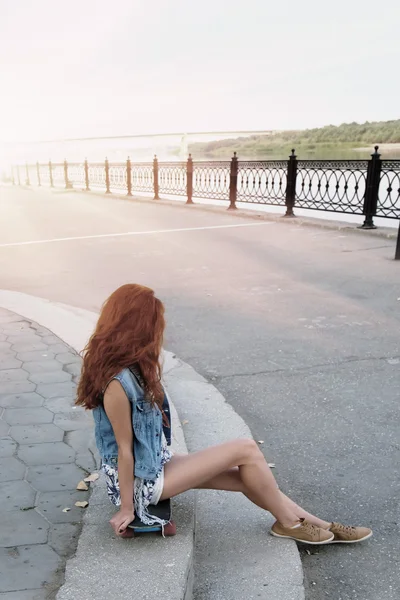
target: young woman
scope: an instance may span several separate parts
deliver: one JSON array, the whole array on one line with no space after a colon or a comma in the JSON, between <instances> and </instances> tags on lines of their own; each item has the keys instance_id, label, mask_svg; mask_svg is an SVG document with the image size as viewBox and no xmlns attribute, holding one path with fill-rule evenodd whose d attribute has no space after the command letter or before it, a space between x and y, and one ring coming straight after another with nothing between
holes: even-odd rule
<instances>
[{"instance_id":1,"label":"young woman","mask_svg":"<svg viewBox=\"0 0 400 600\"><path fill-rule=\"evenodd\" d=\"M305 511L281 492L257 444L252 439L238 439L188 455L173 455L168 447L170 436L168 404L161 381L161 360L164 329L164 306L151 289L135 284L127 284L116 290L104 304L96 328L85 349L82 372L78 389L77 404L93 410L96 440L106 478L109 497L119 509L110 522L117 535L128 537L127 527L137 514L144 523L152 524L158 520L150 514L148 507L191 489L213 489L241 492L257 505L273 514L276 520L271 530L272 535L311 544L354 543L368 539L373 534L369 528L351 527L323 520Z\"/></svg>"}]
</instances>

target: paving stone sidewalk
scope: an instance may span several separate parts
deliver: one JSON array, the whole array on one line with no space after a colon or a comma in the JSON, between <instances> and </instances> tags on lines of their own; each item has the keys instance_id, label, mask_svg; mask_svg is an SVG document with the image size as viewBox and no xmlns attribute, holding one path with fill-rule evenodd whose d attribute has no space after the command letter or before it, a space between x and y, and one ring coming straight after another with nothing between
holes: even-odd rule
<instances>
[{"instance_id":1,"label":"paving stone sidewalk","mask_svg":"<svg viewBox=\"0 0 400 600\"><path fill-rule=\"evenodd\" d=\"M96 467L91 414L73 406L81 362L80 357L69 347L45 328L7 310L0 309L0 574L0 600L50 600L55 598L58 588L63 583L65 562L76 550L84 509L75 507L76 500L87 500L88 492L76 491L77 483ZM62 512L65 507L71 508L69 512Z\"/></svg>"}]
</instances>

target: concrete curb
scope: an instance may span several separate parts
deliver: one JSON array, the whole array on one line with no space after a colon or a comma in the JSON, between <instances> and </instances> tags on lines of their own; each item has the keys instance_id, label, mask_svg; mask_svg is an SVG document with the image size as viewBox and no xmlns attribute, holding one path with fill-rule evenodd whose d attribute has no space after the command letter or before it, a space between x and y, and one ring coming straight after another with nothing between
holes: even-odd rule
<instances>
[{"instance_id":1,"label":"concrete curb","mask_svg":"<svg viewBox=\"0 0 400 600\"><path fill-rule=\"evenodd\" d=\"M251 600L261 597L267 600L304 600L303 571L297 546L292 540L277 540L268 535L268 531L274 520L272 516L253 505L241 494L201 490L196 500L196 540L194 597L203 600L225 600L229 598L244 598ZM187 364L170 354L165 365L165 378L184 426L189 451L196 451L236 438L252 438L250 429L216 388Z\"/></svg>"},{"instance_id":2,"label":"concrete curb","mask_svg":"<svg viewBox=\"0 0 400 600\"><path fill-rule=\"evenodd\" d=\"M67 563L66 582L57 595L58 600L82 600L136 597L152 599L162 595L172 600L191 600L193 588L193 572L196 572L194 595L205 600L224 600L228 597L253 599L261 596L268 600L304 600L302 567L296 544L289 540L276 540L266 534L273 519L238 495L212 491L201 491L196 502L196 555L194 564L195 493L191 492L183 495L174 501L174 512L178 527L178 536L157 543L148 536L130 542L114 538L107 522L114 510L106 497L104 486L96 485L91 497L76 555ZM213 385L173 354L165 352L164 377L167 388L185 426L186 439L190 452L239 437L252 437L249 428ZM96 313L16 292L0 291L0 305L37 322L49 329L79 352L84 347L97 319ZM174 443L180 452L186 451L185 439L174 408Z\"/></svg>"},{"instance_id":3,"label":"concrete curb","mask_svg":"<svg viewBox=\"0 0 400 600\"><path fill-rule=\"evenodd\" d=\"M278 207L283 211L277 214L272 211L256 209L257 205L251 205L254 209L241 207L228 213L233 217L244 217L256 220L265 220L298 227L305 226L334 231L343 231L385 239L396 240L398 235L397 221L393 219L394 227L379 226L376 230L360 229L363 219L363 215L357 215L360 220L358 224L346 221L307 216L300 214L307 209L295 208L296 217L284 218L284 207ZM228 207L229 201L219 201L203 203L195 200L193 204L187 206L182 199L161 198L156 204L178 207L185 207L185 210L199 210L209 212L220 212ZM81 193L121 200L154 204L154 199L145 196L135 195L128 197L122 194L113 193L107 194L94 190L88 191L77 189L71 189L67 190L59 188L46 190L53 194L60 194ZM21 186L21 189L35 190ZM262 205L267 209L273 207Z\"/></svg>"},{"instance_id":4,"label":"concrete curb","mask_svg":"<svg viewBox=\"0 0 400 600\"><path fill-rule=\"evenodd\" d=\"M272 212L256 210L257 209L246 209L242 207L228 213L234 217L244 217L256 220L266 220L292 226L308 226L326 230L354 232L358 234L387 239L397 239L397 228L392 228L379 226L378 228L373 230L361 229L359 224L353 224L349 222L337 220L331 220L317 217L299 216L288 218L283 214L276 214ZM192 210L201 210L209 212L221 212L221 209L227 209L228 203L223 206L220 204L211 204L195 203L191 205L186 205L176 200L162 199L156 202L173 206L182 205ZM149 202L154 204L154 200L140 196L134 196L131 198L126 198L130 201ZM111 194L106 197L122 198L117 194Z\"/></svg>"}]
</instances>

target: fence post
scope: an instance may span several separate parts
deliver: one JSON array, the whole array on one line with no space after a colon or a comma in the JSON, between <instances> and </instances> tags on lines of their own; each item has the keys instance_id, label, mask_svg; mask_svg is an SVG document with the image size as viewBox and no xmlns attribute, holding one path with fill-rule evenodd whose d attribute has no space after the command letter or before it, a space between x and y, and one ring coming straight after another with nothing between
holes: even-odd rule
<instances>
[{"instance_id":1,"label":"fence post","mask_svg":"<svg viewBox=\"0 0 400 600\"><path fill-rule=\"evenodd\" d=\"M104 193L111 193L110 190L110 186L109 167L109 162L107 158L105 160L105 176L106 188L106 192Z\"/></svg>"},{"instance_id":2,"label":"fence post","mask_svg":"<svg viewBox=\"0 0 400 600\"><path fill-rule=\"evenodd\" d=\"M49 173L50 187L54 187L53 179L52 168L52 164L50 160L48 164L49 168Z\"/></svg>"},{"instance_id":3,"label":"fence post","mask_svg":"<svg viewBox=\"0 0 400 600\"><path fill-rule=\"evenodd\" d=\"M238 162L237 153L234 151L234 155L231 160L230 171L230 181L229 196L230 204L228 210L236 210L237 190L238 168Z\"/></svg>"},{"instance_id":4,"label":"fence post","mask_svg":"<svg viewBox=\"0 0 400 600\"><path fill-rule=\"evenodd\" d=\"M400 260L400 220L399 222L399 226L397 240L395 255L395 260Z\"/></svg>"},{"instance_id":5,"label":"fence post","mask_svg":"<svg viewBox=\"0 0 400 600\"><path fill-rule=\"evenodd\" d=\"M64 175L65 185L65 189L70 189L73 187L69 180L68 175L68 164L66 158L64 161Z\"/></svg>"},{"instance_id":6,"label":"fence post","mask_svg":"<svg viewBox=\"0 0 400 600\"><path fill-rule=\"evenodd\" d=\"M18 185L21 186L20 174L19 165L17 165L17 175Z\"/></svg>"},{"instance_id":7,"label":"fence post","mask_svg":"<svg viewBox=\"0 0 400 600\"><path fill-rule=\"evenodd\" d=\"M286 205L286 210L285 217L295 217L294 211L296 191L297 169L298 162L295 153L295 149L292 149L292 151L288 161L287 170L287 182L285 203Z\"/></svg>"},{"instance_id":8,"label":"fence post","mask_svg":"<svg viewBox=\"0 0 400 600\"><path fill-rule=\"evenodd\" d=\"M30 186L29 172L28 163L25 164L26 176L26 185L29 186Z\"/></svg>"},{"instance_id":9,"label":"fence post","mask_svg":"<svg viewBox=\"0 0 400 600\"><path fill-rule=\"evenodd\" d=\"M159 177L158 160L156 155L155 154L153 161L153 168L154 188L154 200L159 200Z\"/></svg>"},{"instance_id":10,"label":"fence post","mask_svg":"<svg viewBox=\"0 0 400 600\"><path fill-rule=\"evenodd\" d=\"M38 184L39 188L41 186L40 171L40 169L39 162L36 163L36 168Z\"/></svg>"},{"instance_id":11,"label":"fence post","mask_svg":"<svg viewBox=\"0 0 400 600\"><path fill-rule=\"evenodd\" d=\"M379 146L375 146L375 152L371 155L371 159L368 163L366 186L364 200L363 213L365 217L364 224L359 228L366 229L376 229L372 218L376 215L379 193L379 188L381 173L382 162L380 156L381 156L378 152Z\"/></svg>"},{"instance_id":12,"label":"fence post","mask_svg":"<svg viewBox=\"0 0 400 600\"><path fill-rule=\"evenodd\" d=\"M190 153L187 162L187 199L186 204L193 204L192 195L193 197L193 160L191 155Z\"/></svg>"},{"instance_id":13,"label":"fence post","mask_svg":"<svg viewBox=\"0 0 400 600\"><path fill-rule=\"evenodd\" d=\"M127 160L126 164L127 176L127 196L132 196L132 167L130 157L128 157Z\"/></svg>"},{"instance_id":14,"label":"fence post","mask_svg":"<svg viewBox=\"0 0 400 600\"><path fill-rule=\"evenodd\" d=\"M89 168L87 159L85 157L84 166L85 184L85 191L90 191L89 182Z\"/></svg>"}]
</instances>

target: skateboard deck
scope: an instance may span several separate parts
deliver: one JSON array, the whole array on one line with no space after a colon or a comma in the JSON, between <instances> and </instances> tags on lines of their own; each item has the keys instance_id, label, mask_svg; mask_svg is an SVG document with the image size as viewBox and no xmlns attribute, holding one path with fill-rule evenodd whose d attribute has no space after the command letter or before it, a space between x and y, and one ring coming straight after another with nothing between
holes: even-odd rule
<instances>
[{"instance_id":1,"label":"skateboard deck","mask_svg":"<svg viewBox=\"0 0 400 600\"><path fill-rule=\"evenodd\" d=\"M167 524L163 527L157 524L151 525L146 525L136 516L134 520L127 527L135 532L133 533L142 533L159 532L166 536L176 535L176 525L171 519L171 501L168 499L159 502L157 505L151 505L147 508L149 513L167 522Z\"/></svg>"}]
</instances>

